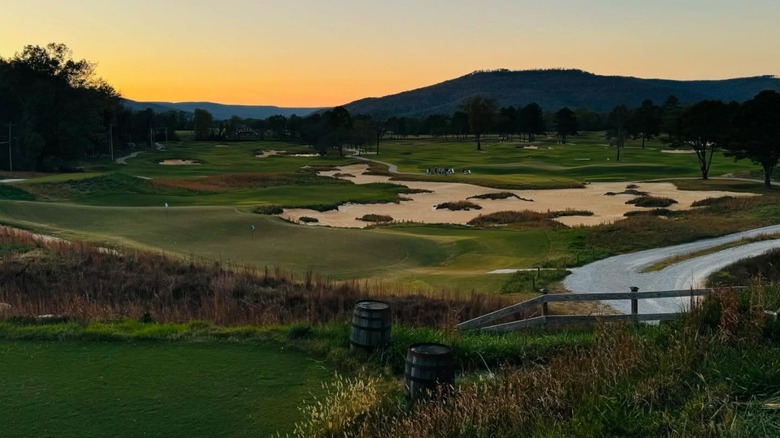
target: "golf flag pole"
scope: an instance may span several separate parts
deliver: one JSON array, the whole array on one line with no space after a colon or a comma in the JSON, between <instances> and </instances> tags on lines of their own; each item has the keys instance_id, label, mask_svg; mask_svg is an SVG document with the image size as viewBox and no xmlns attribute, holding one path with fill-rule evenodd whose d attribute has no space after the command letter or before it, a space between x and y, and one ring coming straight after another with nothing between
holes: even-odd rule
<instances>
[{"instance_id":1,"label":"golf flag pole","mask_svg":"<svg viewBox=\"0 0 780 438\"><path fill-rule=\"evenodd\" d=\"M254 235L256 228L255 224L251 224L250 229L251 229L252 239L253 241L254 239Z\"/></svg>"},{"instance_id":2,"label":"golf flag pole","mask_svg":"<svg viewBox=\"0 0 780 438\"><path fill-rule=\"evenodd\" d=\"M168 220L168 210L169 206L167 202L165 202L164 205L166 220L167 222Z\"/></svg>"}]
</instances>

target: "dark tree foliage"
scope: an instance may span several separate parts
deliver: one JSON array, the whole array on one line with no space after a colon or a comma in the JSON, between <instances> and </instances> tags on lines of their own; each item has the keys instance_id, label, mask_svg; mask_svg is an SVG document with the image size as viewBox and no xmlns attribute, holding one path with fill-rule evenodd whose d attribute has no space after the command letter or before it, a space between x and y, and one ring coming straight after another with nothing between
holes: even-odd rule
<instances>
[{"instance_id":1,"label":"dark tree foliage","mask_svg":"<svg viewBox=\"0 0 780 438\"><path fill-rule=\"evenodd\" d=\"M15 168L46 170L52 168L67 167L67 162L98 154L109 153L108 135L114 114L120 110L119 95L112 87L94 75L94 65L85 60L74 60L70 50L63 44L52 43L44 47L29 45L9 59L0 61L0 99L4 121L14 124L14 131L12 142Z\"/></svg>"},{"instance_id":2,"label":"dark tree foliage","mask_svg":"<svg viewBox=\"0 0 780 438\"><path fill-rule=\"evenodd\" d=\"M469 126L477 144L477 150L481 150L481 136L491 128L494 121L497 107L497 102L493 99L484 97L477 95L469 98L462 104L461 108L468 116Z\"/></svg>"},{"instance_id":3,"label":"dark tree foliage","mask_svg":"<svg viewBox=\"0 0 780 438\"><path fill-rule=\"evenodd\" d=\"M196 140L205 140L209 138L211 131L213 120L212 116L207 110L203 109L195 109L194 114L194 128L195 136Z\"/></svg>"},{"instance_id":4,"label":"dark tree foliage","mask_svg":"<svg viewBox=\"0 0 780 438\"><path fill-rule=\"evenodd\" d=\"M625 145L625 141L629 135L628 130L628 124L632 114L630 110L624 105L618 105L609 114L607 118L608 128L606 135L610 142L610 144L616 148L616 161L620 161L620 155L621 151Z\"/></svg>"},{"instance_id":5,"label":"dark tree foliage","mask_svg":"<svg viewBox=\"0 0 780 438\"><path fill-rule=\"evenodd\" d=\"M463 111L457 111L452 115L451 122L451 133L459 138L463 138L470 133L469 122L469 118L467 113Z\"/></svg>"},{"instance_id":6,"label":"dark tree foliage","mask_svg":"<svg viewBox=\"0 0 780 438\"><path fill-rule=\"evenodd\" d=\"M633 138L637 139L641 138L642 142L642 148L644 149L646 140L654 138L658 136L660 132L661 121L662 115L661 108L653 104L652 100L644 100L639 108L635 109L628 123L628 129L629 133Z\"/></svg>"},{"instance_id":7,"label":"dark tree foliage","mask_svg":"<svg viewBox=\"0 0 780 438\"><path fill-rule=\"evenodd\" d=\"M771 175L780 160L780 94L774 91L767 90L760 93L752 99L743 103L736 112L733 123L734 128L732 137L725 147L727 155L740 159L748 159L762 166L764 173L764 184L766 188L771 188Z\"/></svg>"},{"instance_id":8,"label":"dark tree foliage","mask_svg":"<svg viewBox=\"0 0 780 438\"><path fill-rule=\"evenodd\" d=\"M521 109L519 119L520 127L520 131L526 135L529 142L534 140L535 135L544 133L546 129L546 125L544 119L544 113L540 105L536 103L530 103Z\"/></svg>"},{"instance_id":9,"label":"dark tree foliage","mask_svg":"<svg viewBox=\"0 0 780 438\"><path fill-rule=\"evenodd\" d=\"M578 130L578 124L576 116L574 112L568 108L566 106L554 114L554 122L557 135L561 144L566 144L567 136L570 135L576 135Z\"/></svg>"},{"instance_id":10,"label":"dark tree foliage","mask_svg":"<svg viewBox=\"0 0 780 438\"><path fill-rule=\"evenodd\" d=\"M519 128L519 120L520 112L513 106L500 108L494 127L498 132L503 140L511 140L513 134L517 132Z\"/></svg>"},{"instance_id":11,"label":"dark tree foliage","mask_svg":"<svg viewBox=\"0 0 780 438\"><path fill-rule=\"evenodd\" d=\"M737 103L727 104L720 101L705 100L695 104L681 111L677 119L676 124L671 133L671 145L675 147L689 147L695 151L698 161L702 179L707 180L709 175L712 159L715 152L726 145L731 131L731 118L738 107Z\"/></svg>"}]
</instances>

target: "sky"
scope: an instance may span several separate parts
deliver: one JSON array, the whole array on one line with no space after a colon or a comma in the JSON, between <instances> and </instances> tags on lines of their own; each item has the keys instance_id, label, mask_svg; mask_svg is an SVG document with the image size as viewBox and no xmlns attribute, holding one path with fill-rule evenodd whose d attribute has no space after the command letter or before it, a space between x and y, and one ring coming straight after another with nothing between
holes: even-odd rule
<instances>
[{"instance_id":1,"label":"sky","mask_svg":"<svg viewBox=\"0 0 780 438\"><path fill-rule=\"evenodd\" d=\"M366 97L378 97L438 83L478 70L497 69L577 68L598 74L674 79L717 79L762 75L780 75L780 0L771 0L236 0L0 0L0 57L9 58L27 45L66 44L77 58L97 63L97 73L127 98L142 101L207 101L232 104L314 107L335 106Z\"/></svg>"}]
</instances>

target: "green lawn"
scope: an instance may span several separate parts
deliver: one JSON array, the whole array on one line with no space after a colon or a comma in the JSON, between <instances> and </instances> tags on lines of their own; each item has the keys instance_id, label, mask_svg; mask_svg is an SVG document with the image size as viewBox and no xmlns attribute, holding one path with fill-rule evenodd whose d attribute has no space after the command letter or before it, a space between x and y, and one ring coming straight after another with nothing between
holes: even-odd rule
<instances>
[{"instance_id":1,"label":"green lawn","mask_svg":"<svg viewBox=\"0 0 780 438\"><path fill-rule=\"evenodd\" d=\"M0 420L3 437L76 437L153 436L157 437L208 436L268 436L277 431L290 432L293 423L301 417L298 408L303 400L320 390L322 381L333 378L333 370L302 354L266 345L249 344L166 342L12 341L0 340L0 367L4 376L0 382Z\"/></svg>"}]
</instances>

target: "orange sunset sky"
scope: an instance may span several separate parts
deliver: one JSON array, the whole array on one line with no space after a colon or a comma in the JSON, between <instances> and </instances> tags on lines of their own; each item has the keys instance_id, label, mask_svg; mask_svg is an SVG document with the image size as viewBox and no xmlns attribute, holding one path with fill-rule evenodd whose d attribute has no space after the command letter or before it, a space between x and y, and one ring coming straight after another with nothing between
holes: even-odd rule
<instances>
[{"instance_id":1,"label":"orange sunset sky","mask_svg":"<svg viewBox=\"0 0 780 438\"><path fill-rule=\"evenodd\" d=\"M365 97L387 95L440 82L480 69L578 68L599 74L678 79L715 79L780 73L780 0L544 0L416 0L377 1L373 0L253 0L0 0L0 57L9 58L28 44L64 43L72 49L74 58L97 62L97 72L127 98L144 101L209 101L222 103L291 106L334 106Z\"/></svg>"}]
</instances>

